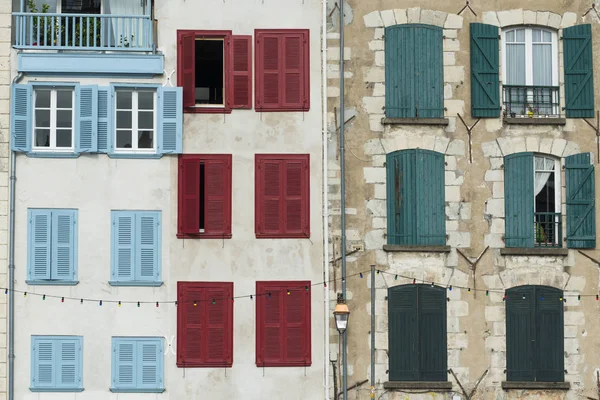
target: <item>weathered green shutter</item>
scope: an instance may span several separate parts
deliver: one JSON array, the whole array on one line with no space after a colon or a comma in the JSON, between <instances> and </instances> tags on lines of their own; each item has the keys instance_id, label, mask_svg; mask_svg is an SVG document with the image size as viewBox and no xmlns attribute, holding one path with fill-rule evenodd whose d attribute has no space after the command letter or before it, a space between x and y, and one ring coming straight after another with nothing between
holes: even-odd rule
<instances>
[{"instance_id":1,"label":"weathered green shutter","mask_svg":"<svg viewBox=\"0 0 600 400\"><path fill-rule=\"evenodd\" d=\"M415 30L414 26L405 24L388 27L385 30L385 62L386 96L386 116L389 118L414 118L416 115L415 102L415 83L414 79L415 69L415 52L414 45Z\"/></svg>"},{"instance_id":2,"label":"weathered green shutter","mask_svg":"<svg viewBox=\"0 0 600 400\"><path fill-rule=\"evenodd\" d=\"M595 181L594 166L592 162L590 153L582 153L566 157L565 163L566 173L566 191L567 197L566 201L567 207L567 247L572 248L596 248L595 223Z\"/></svg>"},{"instance_id":3,"label":"weathered green shutter","mask_svg":"<svg viewBox=\"0 0 600 400\"><path fill-rule=\"evenodd\" d=\"M413 225L416 230L416 244L421 245L446 245L445 214L445 162L443 154L427 150L416 150L416 199L415 203L417 218L417 223Z\"/></svg>"},{"instance_id":4,"label":"weathered green shutter","mask_svg":"<svg viewBox=\"0 0 600 400\"><path fill-rule=\"evenodd\" d=\"M420 381L447 381L447 361L446 306L446 289L427 285L418 285L418 298L419 306L418 310L419 328L419 363Z\"/></svg>"},{"instance_id":5,"label":"weathered green shutter","mask_svg":"<svg viewBox=\"0 0 600 400\"><path fill-rule=\"evenodd\" d=\"M496 118L500 116L499 69L499 31L497 26L479 23L470 23L471 87L471 109L472 117L477 118Z\"/></svg>"},{"instance_id":6,"label":"weathered green shutter","mask_svg":"<svg viewBox=\"0 0 600 400\"><path fill-rule=\"evenodd\" d=\"M506 247L534 247L534 174L533 153L517 153L511 155L505 156L504 163L505 212L505 243Z\"/></svg>"},{"instance_id":7,"label":"weathered green shutter","mask_svg":"<svg viewBox=\"0 0 600 400\"><path fill-rule=\"evenodd\" d=\"M590 118L594 117L594 96L593 73L592 36L591 24L583 24L563 29L564 64L566 113L566 117L571 118Z\"/></svg>"},{"instance_id":8,"label":"weathered green shutter","mask_svg":"<svg viewBox=\"0 0 600 400\"><path fill-rule=\"evenodd\" d=\"M534 341L536 337L535 330L535 292L533 286L521 286L507 290L506 307L506 349L507 381L534 381L535 376L534 365L536 364L534 348Z\"/></svg>"},{"instance_id":9,"label":"weathered green shutter","mask_svg":"<svg viewBox=\"0 0 600 400\"><path fill-rule=\"evenodd\" d=\"M404 150L387 154L386 167L387 165L387 204L388 244L403 245L412 245L416 244L416 228L417 224L416 205L416 158L417 150Z\"/></svg>"},{"instance_id":10,"label":"weathered green shutter","mask_svg":"<svg viewBox=\"0 0 600 400\"><path fill-rule=\"evenodd\" d=\"M414 60L415 66L415 74L414 81L416 96L416 117L421 118L442 118L444 113L443 96L443 52L442 48L443 42L442 28L434 26L418 25L415 28Z\"/></svg>"},{"instance_id":11,"label":"weathered green shutter","mask_svg":"<svg viewBox=\"0 0 600 400\"><path fill-rule=\"evenodd\" d=\"M419 380L418 352L419 330L418 322L417 293L417 285L405 285L392 287L388 289L388 320L389 328L388 332L389 348L389 377L390 381L415 381Z\"/></svg>"},{"instance_id":12,"label":"weathered green shutter","mask_svg":"<svg viewBox=\"0 0 600 400\"><path fill-rule=\"evenodd\" d=\"M550 287L535 287L536 297L536 314L535 318L536 324L535 356L536 362L535 368L536 372L535 380L542 382L564 382L564 326L563 322L564 310L563 302L561 301L563 294L562 290Z\"/></svg>"}]
</instances>

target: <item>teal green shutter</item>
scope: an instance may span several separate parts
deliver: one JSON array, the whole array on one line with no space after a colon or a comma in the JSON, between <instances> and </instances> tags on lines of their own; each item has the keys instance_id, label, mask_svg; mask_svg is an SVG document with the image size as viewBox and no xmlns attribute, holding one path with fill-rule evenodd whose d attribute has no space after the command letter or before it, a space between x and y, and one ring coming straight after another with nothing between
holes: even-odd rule
<instances>
[{"instance_id":1,"label":"teal green shutter","mask_svg":"<svg viewBox=\"0 0 600 400\"><path fill-rule=\"evenodd\" d=\"M506 247L534 247L534 168L533 153L518 153L505 156L504 161L505 214L506 225L505 242Z\"/></svg>"},{"instance_id":2,"label":"teal green shutter","mask_svg":"<svg viewBox=\"0 0 600 400\"><path fill-rule=\"evenodd\" d=\"M446 245L445 212L445 160L443 154L427 150L416 150L416 199L415 203L417 218L417 223L412 226L416 229L416 244L421 245Z\"/></svg>"},{"instance_id":3,"label":"teal green shutter","mask_svg":"<svg viewBox=\"0 0 600 400\"><path fill-rule=\"evenodd\" d=\"M442 28L434 26L428 26L420 25L415 27L415 40L414 51L415 69L414 84L416 96L416 118L442 118L444 114L443 93L443 41Z\"/></svg>"},{"instance_id":4,"label":"teal green shutter","mask_svg":"<svg viewBox=\"0 0 600 400\"><path fill-rule=\"evenodd\" d=\"M47 339L32 337L32 362L31 366L32 370L31 377L31 388L53 388L55 385L55 364L54 353L55 341Z\"/></svg>"},{"instance_id":5,"label":"teal green shutter","mask_svg":"<svg viewBox=\"0 0 600 400\"><path fill-rule=\"evenodd\" d=\"M56 387L62 389L72 389L82 387L82 378L81 363L82 355L81 341L78 339L63 339L56 342L56 349L57 353L56 357L57 361L57 366L56 371L58 375L56 378Z\"/></svg>"},{"instance_id":6,"label":"teal green shutter","mask_svg":"<svg viewBox=\"0 0 600 400\"><path fill-rule=\"evenodd\" d=\"M157 281L159 277L159 271L158 267L159 263L160 233L160 217L158 213L154 212L138 212L135 217L135 236L135 275L134 279L138 281Z\"/></svg>"},{"instance_id":7,"label":"teal green shutter","mask_svg":"<svg viewBox=\"0 0 600 400\"><path fill-rule=\"evenodd\" d=\"M419 337L418 314L418 304L417 285L406 285L392 287L388 289L388 317L389 329L388 333L389 347L389 381L415 381L419 380L419 362L418 347Z\"/></svg>"},{"instance_id":8,"label":"teal green shutter","mask_svg":"<svg viewBox=\"0 0 600 400\"><path fill-rule=\"evenodd\" d=\"M415 29L414 25L397 25L385 28L385 62L386 96L386 117L391 118L412 118L416 117L415 97L415 51L414 47Z\"/></svg>"},{"instance_id":9,"label":"teal green shutter","mask_svg":"<svg viewBox=\"0 0 600 400\"><path fill-rule=\"evenodd\" d=\"M113 339L113 365L112 369L113 373L113 388L124 389L132 389L136 387L136 342L133 340Z\"/></svg>"},{"instance_id":10,"label":"teal green shutter","mask_svg":"<svg viewBox=\"0 0 600 400\"><path fill-rule=\"evenodd\" d=\"M77 212L73 210L52 210L52 236L51 276L53 280L64 280L71 281L75 280L76 264L76 222Z\"/></svg>"},{"instance_id":11,"label":"teal green shutter","mask_svg":"<svg viewBox=\"0 0 600 400\"><path fill-rule=\"evenodd\" d=\"M32 136L32 89L31 85L25 84L13 84L12 88L11 105L11 136L10 140L12 151L27 152L31 150Z\"/></svg>"},{"instance_id":12,"label":"teal green shutter","mask_svg":"<svg viewBox=\"0 0 600 400\"><path fill-rule=\"evenodd\" d=\"M76 107L77 111L75 114L75 153L88 152L97 152L98 109L98 85L88 85L86 86L76 86Z\"/></svg>"},{"instance_id":13,"label":"teal green shutter","mask_svg":"<svg viewBox=\"0 0 600 400\"><path fill-rule=\"evenodd\" d=\"M567 236L567 248L595 248L596 244L595 227L596 229L595 216L595 181L594 166L592 162L592 157L590 153L582 153L566 157L565 164L566 172Z\"/></svg>"},{"instance_id":14,"label":"teal green shutter","mask_svg":"<svg viewBox=\"0 0 600 400\"><path fill-rule=\"evenodd\" d=\"M182 153L183 111L183 92L181 87L159 87L158 92L158 139L158 153L163 154L178 154Z\"/></svg>"},{"instance_id":15,"label":"teal green shutter","mask_svg":"<svg viewBox=\"0 0 600 400\"><path fill-rule=\"evenodd\" d=\"M135 214L131 212L118 211L113 213L112 230L113 228L112 236L113 240L112 251L112 280L118 282L134 280L134 245Z\"/></svg>"},{"instance_id":16,"label":"teal green shutter","mask_svg":"<svg viewBox=\"0 0 600 400\"><path fill-rule=\"evenodd\" d=\"M29 210L29 233L28 244L29 248L28 273L30 280L49 280L51 277L51 226L52 216L50 210Z\"/></svg>"},{"instance_id":17,"label":"teal green shutter","mask_svg":"<svg viewBox=\"0 0 600 400\"><path fill-rule=\"evenodd\" d=\"M397 245L412 245L416 244L416 230L417 222L415 210L416 210L416 150L405 150L387 154L386 160L387 176L387 206L388 244Z\"/></svg>"},{"instance_id":18,"label":"teal green shutter","mask_svg":"<svg viewBox=\"0 0 600 400\"><path fill-rule=\"evenodd\" d=\"M563 295L562 290L549 287L536 287L536 342L536 381L545 382L564 382L564 307L562 299Z\"/></svg>"},{"instance_id":19,"label":"teal green shutter","mask_svg":"<svg viewBox=\"0 0 600 400\"><path fill-rule=\"evenodd\" d=\"M446 289L427 285L413 285L418 287L418 298L419 306L418 310L419 328L419 363L420 381L447 381L447 357L446 294Z\"/></svg>"},{"instance_id":20,"label":"teal green shutter","mask_svg":"<svg viewBox=\"0 0 600 400\"><path fill-rule=\"evenodd\" d=\"M566 117L571 118L594 118L594 113L593 56L592 53L592 29L590 24L582 24L563 29L564 62Z\"/></svg>"},{"instance_id":21,"label":"teal green shutter","mask_svg":"<svg viewBox=\"0 0 600 400\"><path fill-rule=\"evenodd\" d=\"M109 87L98 87L98 116L97 139L97 151L101 153L108 153L109 149L109 144L111 141L112 137L109 133L111 130L109 120L112 116L112 112L110 104L111 92Z\"/></svg>"},{"instance_id":22,"label":"teal green shutter","mask_svg":"<svg viewBox=\"0 0 600 400\"><path fill-rule=\"evenodd\" d=\"M470 23L470 35L471 99L471 109L472 117L477 118L496 118L500 116L499 69L499 30L497 26L479 23Z\"/></svg>"},{"instance_id":23,"label":"teal green shutter","mask_svg":"<svg viewBox=\"0 0 600 400\"><path fill-rule=\"evenodd\" d=\"M534 341L536 337L535 330L535 307L536 301L534 288L531 286L522 286L507 290L506 307L506 347L507 381L534 381L535 377L535 372L534 367L536 363L534 350L535 346ZM547 301L552 301L552 299L547 299Z\"/></svg>"}]
</instances>

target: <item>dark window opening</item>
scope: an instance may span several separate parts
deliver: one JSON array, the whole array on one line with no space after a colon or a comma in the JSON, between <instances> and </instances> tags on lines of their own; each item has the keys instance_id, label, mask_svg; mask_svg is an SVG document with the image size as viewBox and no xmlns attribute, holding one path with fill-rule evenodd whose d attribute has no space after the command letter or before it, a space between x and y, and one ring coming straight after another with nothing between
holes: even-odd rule
<instances>
[{"instance_id":1,"label":"dark window opening","mask_svg":"<svg viewBox=\"0 0 600 400\"><path fill-rule=\"evenodd\" d=\"M202 234L205 230L205 164L200 162L199 183L199 214L198 212L199 218L199 230Z\"/></svg>"},{"instance_id":2,"label":"dark window opening","mask_svg":"<svg viewBox=\"0 0 600 400\"><path fill-rule=\"evenodd\" d=\"M101 0L62 0L61 5L61 13L71 13L94 14L101 14Z\"/></svg>"},{"instance_id":3,"label":"dark window opening","mask_svg":"<svg viewBox=\"0 0 600 400\"><path fill-rule=\"evenodd\" d=\"M196 104L203 104L224 105L224 44L223 40L196 39L195 44L195 100Z\"/></svg>"},{"instance_id":4,"label":"dark window opening","mask_svg":"<svg viewBox=\"0 0 600 400\"><path fill-rule=\"evenodd\" d=\"M537 246L556 246L559 242L558 238L561 234L559 227L560 213L556 208L556 178L554 164L554 160L543 157L535 157L535 242Z\"/></svg>"}]
</instances>

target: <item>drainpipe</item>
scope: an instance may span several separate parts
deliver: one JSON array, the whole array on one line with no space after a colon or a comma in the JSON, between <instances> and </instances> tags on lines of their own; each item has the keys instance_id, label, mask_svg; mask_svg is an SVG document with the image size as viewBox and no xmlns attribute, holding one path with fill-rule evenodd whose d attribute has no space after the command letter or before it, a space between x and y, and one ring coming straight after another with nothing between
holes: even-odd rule
<instances>
[{"instance_id":1,"label":"drainpipe","mask_svg":"<svg viewBox=\"0 0 600 400\"><path fill-rule=\"evenodd\" d=\"M14 309L14 247L15 225L15 194L16 172L16 153L10 150L10 177L9 190L10 194L9 205L9 276L8 278L9 288L8 294L9 298L8 302L9 306L8 314L9 318L8 331L8 385L8 400L14 400ZM19 82L23 75L21 72L13 79L13 85Z\"/></svg>"},{"instance_id":2,"label":"drainpipe","mask_svg":"<svg viewBox=\"0 0 600 400\"><path fill-rule=\"evenodd\" d=\"M340 0L339 14L340 46L340 139L339 137L341 180L341 242L342 260L341 258L342 269L341 273L342 279L342 297L345 302L346 298L346 229L345 206L345 119L345 110L344 91L345 87L344 74L344 0ZM342 334L343 390L343 399L347 400L347 330Z\"/></svg>"},{"instance_id":3,"label":"drainpipe","mask_svg":"<svg viewBox=\"0 0 600 400\"><path fill-rule=\"evenodd\" d=\"M322 147L323 159L323 194L322 198L323 204L323 250L324 254L323 263L324 267L323 274L325 283L329 281L329 255L328 251L329 239L329 232L328 221L329 217L328 208L328 138L327 101L327 60L326 56L327 40L327 0L322 0L322 45L321 49L322 67L322 137L323 143ZM324 286L324 357L324 399L329 400L329 380L330 336L329 331L330 321L329 298L329 288Z\"/></svg>"}]
</instances>

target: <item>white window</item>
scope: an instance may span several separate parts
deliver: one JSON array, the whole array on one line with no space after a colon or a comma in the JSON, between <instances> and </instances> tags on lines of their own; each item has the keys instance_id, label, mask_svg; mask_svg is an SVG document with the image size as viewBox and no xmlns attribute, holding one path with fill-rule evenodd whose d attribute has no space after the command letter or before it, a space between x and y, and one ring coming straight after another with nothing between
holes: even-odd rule
<instances>
[{"instance_id":1,"label":"white window","mask_svg":"<svg viewBox=\"0 0 600 400\"><path fill-rule=\"evenodd\" d=\"M534 158L534 205L536 232L536 245L541 246L553 246L560 242L560 233L559 229L561 208L560 194L561 190L560 177L560 165L559 160L545 156L536 155Z\"/></svg>"},{"instance_id":2,"label":"white window","mask_svg":"<svg viewBox=\"0 0 600 400\"><path fill-rule=\"evenodd\" d=\"M555 115L559 114L559 101L558 56L557 35L555 31L545 29L520 27L506 30L503 33L504 44L503 61L504 102L508 112L517 115L510 115L514 117L523 116L527 117Z\"/></svg>"},{"instance_id":3,"label":"white window","mask_svg":"<svg viewBox=\"0 0 600 400\"><path fill-rule=\"evenodd\" d=\"M46 150L59 151L73 151L74 101L74 92L73 88L52 88L38 87L34 89L34 109L33 150L42 151Z\"/></svg>"},{"instance_id":4,"label":"white window","mask_svg":"<svg viewBox=\"0 0 600 400\"><path fill-rule=\"evenodd\" d=\"M155 152L156 146L156 114L155 110L156 98L156 90L146 90L116 89L116 115L115 148L116 152L131 152L150 153Z\"/></svg>"}]
</instances>

